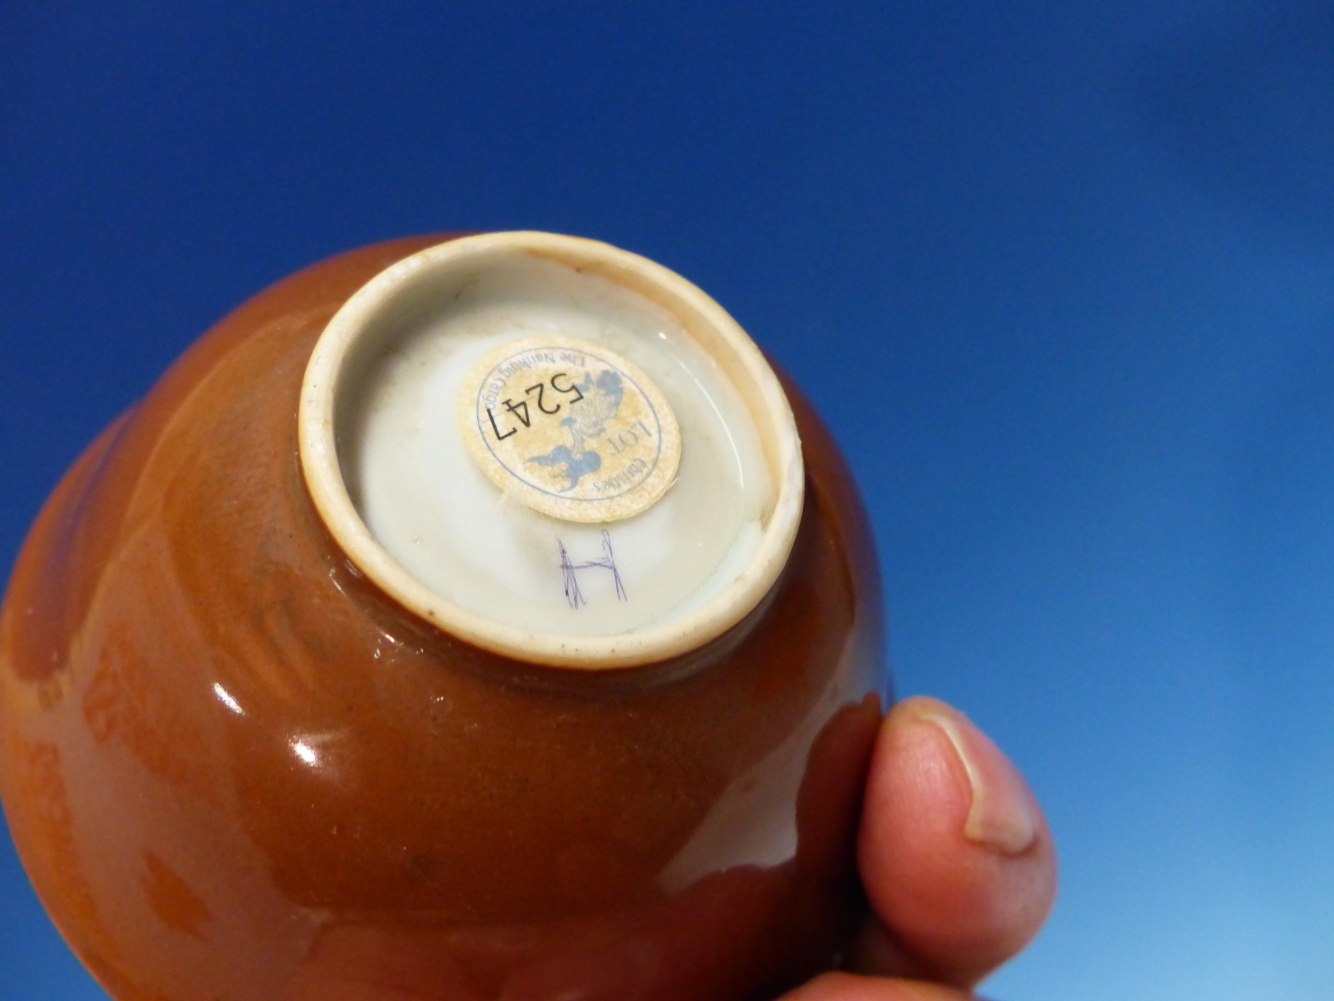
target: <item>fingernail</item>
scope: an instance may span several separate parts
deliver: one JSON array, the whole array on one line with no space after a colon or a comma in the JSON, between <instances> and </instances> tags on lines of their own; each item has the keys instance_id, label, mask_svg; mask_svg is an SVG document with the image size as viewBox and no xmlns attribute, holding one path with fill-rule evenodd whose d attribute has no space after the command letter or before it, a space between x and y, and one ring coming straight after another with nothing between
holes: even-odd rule
<instances>
[{"instance_id":1,"label":"fingernail","mask_svg":"<svg viewBox=\"0 0 1334 1001\"><path fill-rule=\"evenodd\" d=\"M963 831L967 839L1003 854L1020 854L1036 840L1039 824L1036 803L1024 779L995 744L963 715L943 707L930 706L920 713L921 717L937 726L948 738L964 766L971 787L972 801Z\"/></svg>"}]
</instances>

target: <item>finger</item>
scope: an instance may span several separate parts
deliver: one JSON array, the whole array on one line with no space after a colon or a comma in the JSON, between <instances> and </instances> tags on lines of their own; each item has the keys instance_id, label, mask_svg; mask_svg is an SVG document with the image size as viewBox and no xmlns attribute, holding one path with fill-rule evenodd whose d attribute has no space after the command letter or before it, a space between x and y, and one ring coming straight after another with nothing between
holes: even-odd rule
<instances>
[{"instance_id":1,"label":"finger","mask_svg":"<svg viewBox=\"0 0 1334 1001\"><path fill-rule=\"evenodd\" d=\"M784 996L779 1001L975 1001L972 995L960 990L924 982L855 975L841 972L822 975Z\"/></svg>"},{"instance_id":2,"label":"finger","mask_svg":"<svg viewBox=\"0 0 1334 1001\"><path fill-rule=\"evenodd\" d=\"M994 744L961 713L936 700L918 697L899 703L882 722L872 760L858 851L861 871L877 921L862 935L853 963L861 972L911 974L966 987L974 984L1025 945L1039 929L1055 898L1056 865L1050 832L1025 781Z\"/></svg>"}]
</instances>

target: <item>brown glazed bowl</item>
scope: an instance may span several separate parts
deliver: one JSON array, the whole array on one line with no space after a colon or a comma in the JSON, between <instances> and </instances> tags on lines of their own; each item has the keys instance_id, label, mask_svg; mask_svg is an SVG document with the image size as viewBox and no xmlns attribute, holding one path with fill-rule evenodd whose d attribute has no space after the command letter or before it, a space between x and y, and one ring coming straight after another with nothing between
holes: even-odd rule
<instances>
[{"instance_id":1,"label":"brown glazed bowl","mask_svg":"<svg viewBox=\"0 0 1334 1001\"><path fill-rule=\"evenodd\" d=\"M187 351L142 401L93 442L45 504L15 566L0 620L0 789L14 842L45 906L77 955L118 1001L350 1001L506 999L536 1001L720 1001L767 998L839 960L865 911L852 852L864 776L885 686L879 586L867 517L828 431L789 383L806 469L805 504L787 565L768 595L744 620L702 647L662 662L602 671L565 670L482 649L433 626L377 588L341 551L313 505L298 458L297 413L304 371L320 332L355 291L391 264L447 237L397 240L342 254L279 282L230 314Z\"/></svg>"}]
</instances>

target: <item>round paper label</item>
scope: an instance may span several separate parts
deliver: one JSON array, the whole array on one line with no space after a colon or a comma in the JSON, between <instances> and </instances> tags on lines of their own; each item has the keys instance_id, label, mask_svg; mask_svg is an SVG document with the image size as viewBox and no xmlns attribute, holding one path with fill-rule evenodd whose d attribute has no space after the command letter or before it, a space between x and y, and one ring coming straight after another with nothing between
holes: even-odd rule
<instances>
[{"instance_id":1,"label":"round paper label","mask_svg":"<svg viewBox=\"0 0 1334 1001\"><path fill-rule=\"evenodd\" d=\"M459 426L470 455L493 483L535 510L565 520L589 523L616 521L634 516L654 504L674 482L681 452L680 430L664 396L639 367L598 345L574 338L551 336L513 341L485 355L465 377L459 399Z\"/></svg>"}]
</instances>

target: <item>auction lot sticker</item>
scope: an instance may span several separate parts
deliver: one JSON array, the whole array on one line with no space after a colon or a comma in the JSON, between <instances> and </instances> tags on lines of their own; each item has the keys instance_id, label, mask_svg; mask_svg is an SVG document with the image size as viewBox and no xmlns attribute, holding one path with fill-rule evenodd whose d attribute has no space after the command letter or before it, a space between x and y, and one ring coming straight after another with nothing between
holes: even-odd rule
<instances>
[{"instance_id":1,"label":"auction lot sticker","mask_svg":"<svg viewBox=\"0 0 1334 1001\"><path fill-rule=\"evenodd\" d=\"M550 336L513 341L486 354L465 377L459 397L458 418L467 450L479 467L500 489L538 511L563 520L588 523L611 522L631 517L654 505L674 482L681 453L680 429L664 396L639 367L601 346L575 338Z\"/></svg>"}]
</instances>

